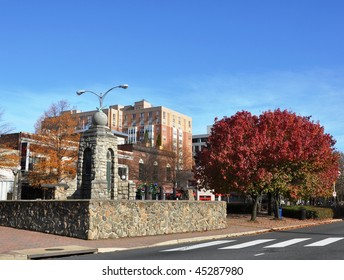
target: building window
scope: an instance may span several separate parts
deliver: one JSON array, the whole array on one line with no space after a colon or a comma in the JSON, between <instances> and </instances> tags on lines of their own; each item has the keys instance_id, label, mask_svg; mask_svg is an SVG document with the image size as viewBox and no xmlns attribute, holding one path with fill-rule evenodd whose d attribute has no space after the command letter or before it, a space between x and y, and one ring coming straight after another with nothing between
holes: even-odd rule
<instances>
[{"instance_id":1,"label":"building window","mask_svg":"<svg viewBox=\"0 0 344 280\"><path fill-rule=\"evenodd\" d=\"M137 127L132 127L128 128L128 143L136 143L137 141Z\"/></svg>"},{"instance_id":2,"label":"building window","mask_svg":"<svg viewBox=\"0 0 344 280\"><path fill-rule=\"evenodd\" d=\"M113 121L112 119L113 126L116 126L116 115L114 112L113 117Z\"/></svg>"},{"instance_id":3,"label":"building window","mask_svg":"<svg viewBox=\"0 0 344 280\"><path fill-rule=\"evenodd\" d=\"M118 174L120 178L120 179L124 180L128 180L129 176L128 175L128 167L123 165L124 166L119 166L118 169Z\"/></svg>"},{"instance_id":4,"label":"building window","mask_svg":"<svg viewBox=\"0 0 344 280\"><path fill-rule=\"evenodd\" d=\"M155 160L153 164L153 181L157 182L158 178L158 164Z\"/></svg>"},{"instance_id":5,"label":"building window","mask_svg":"<svg viewBox=\"0 0 344 280\"><path fill-rule=\"evenodd\" d=\"M92 123L92 116L87 116L87 125L91 125Z\"/></svg>"},{"instance_id":6,"label":"building window","mask_svg":"<svg viewBox=\"0 0 344 280\"><path fill-rule=\"evenodd\" d=\"M144 181L144 163L142 159L140 159L139 164L139 180Z\"/></svg>"},{"instance_id":7,"label":"building window","mask_svg":"<svg viewBox=\"0 0 344 280\"><path fill-rule=\"evenodd\" d=\"M168 164L166 168L166 179L167 181L171 181L172 177L171 168L172 167Z\"/></svg>"}]
</instances>

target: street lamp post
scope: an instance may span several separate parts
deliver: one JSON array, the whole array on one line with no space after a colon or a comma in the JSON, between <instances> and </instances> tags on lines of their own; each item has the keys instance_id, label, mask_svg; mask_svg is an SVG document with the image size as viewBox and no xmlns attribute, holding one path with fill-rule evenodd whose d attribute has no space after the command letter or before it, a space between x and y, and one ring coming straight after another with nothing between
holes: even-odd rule
<instances>
[{"instance_id":1,"label":"street lamp post","mask_svg":"<svg viewBox=\"0 0 344 280\"><path fill-rule=\"evenodd\" d=\"M333 193L334 205L336 208L337 204L337 194L335 186L336 188L336 180L333 184ZM341 171L337 171L337 177L339 178L341 174Z\"/></svg>"},{"instance_id":2,"label":"street lamp post","mask_svg":"<svg viewBox=\"0 0 344 280\"><path fill-rule=\"evenodd\" d=\"M21 191L19 189L19 178L18 180L20 169L21 171L21 166L18 165L17 167L12 169L12 172L14 176L13 193L13 195L12 200L16 200L20 199L21 193Z\"/></svg>"},{"instance_id":3,"label":"street lamp post","mask_svg":"<svg viewBox=\"0 0 344 280\"><path fill-rule=\"evenodd\" d=\"M102 111L103 107L103 100L108 93L114 89L117 88L127 89L128 87L128 85L127 84L123 84L111 88L104 93L105 94L101 93L98 94L92 91L88 90L79 90L75 93L77 93L77 95L82 95L84 93L88 92L93 94L97 96L99 100L99 108L97 108L98 111Z\"/></svg>"}]
</instances>

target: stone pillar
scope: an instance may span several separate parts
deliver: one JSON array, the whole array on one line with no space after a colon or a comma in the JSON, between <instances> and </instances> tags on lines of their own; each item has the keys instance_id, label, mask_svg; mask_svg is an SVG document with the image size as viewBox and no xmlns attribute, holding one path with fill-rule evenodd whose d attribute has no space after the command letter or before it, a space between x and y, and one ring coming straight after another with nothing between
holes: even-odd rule
<instances>
[{"instance_id":1,"label":"stone pillar","mask_svg":"<svg viewBox=\"0 0 344 280\"><path fill-rule=\"evenodd\" d=\"M119 181L118 188L118 199L135 200L136 198L136 186L134 182L130 181Z\"/></svg>"},{"instance_id":2,"label":"stone pillar","mask_svg":"<svg viewBox=\"0 0 344 280\"><path fill-rule=\"evenodd\" d=\"M127 199L131 200L135 200L136 198L136 185L133 181L129 181L129 198Z\"/></svg>"},{"instance_id":3,"label":"stone pillar","mask_svg":"<svg viewBox=\"0 0 344 280\"><path fill-rule=\"evenodd\" d=\"M188 189L188 200L192 201L196 200L194 198L194 193L192 189Z\"/></svg>"},{"instance_id":4,"label":"stone pillar","mask_svg":"<svg viewBox=\"0 0 344 280\"><path fill-rule=\"evenodd\" d=\"M79 150L77 182L78 193L77 197L85 199L118 199L118 192L117 188L119 179L117 169L118 169L117 148L118 142L117 137L112 134L110 129L107 126L107 115L101 111L99 111L94 114L92 122L93 124L88 130L84 132L80 140Z\"/></svg>"}]
</instances>

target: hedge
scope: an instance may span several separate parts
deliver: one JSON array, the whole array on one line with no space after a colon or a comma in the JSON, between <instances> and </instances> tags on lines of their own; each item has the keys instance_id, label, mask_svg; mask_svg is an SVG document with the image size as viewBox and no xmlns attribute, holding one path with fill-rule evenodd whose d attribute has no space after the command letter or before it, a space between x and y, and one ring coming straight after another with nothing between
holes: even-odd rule
<instances>
[{"instance_id":1,"label":"hedge","mask_svg":"<svg viewBox=\"0 0 344 280\"><path fill-rule=\"evenodd\" d=\"M307 219L330 219L334 217L334 210L331 208L322 207L308 206L284 206L282 209L282 216L287 217L299 219L302 219L302 210L306 210L305 217Z\"/></svg>"},{"instance_id":2,"label":"hedge","mask_svg":"<svg viewBox=\"0 0 344 280\"><path fill-rule=\"evenodd\" d=\"M227 214L248 214L252 212L252 209L253 205L249 203L227 203Z\"/></svg>"},{"instance_id":3,"label":"hedge","mask_svg":"<svg viewBox=\"0 0 344 280\"><path fill-rule=\"evenodd\" d=\"M323 207L307 206L300 205L296 206L282 206L282 217L286 217L298 219L304 218L302 216L302 212L303 208L306 211L305 216L306 219L325 219L340 218L344 218L344 206L338 206L334 208L328 207ZM227 214L251 214L253 205L250 203L227 203Z\"/></svg>"}]
</instances>

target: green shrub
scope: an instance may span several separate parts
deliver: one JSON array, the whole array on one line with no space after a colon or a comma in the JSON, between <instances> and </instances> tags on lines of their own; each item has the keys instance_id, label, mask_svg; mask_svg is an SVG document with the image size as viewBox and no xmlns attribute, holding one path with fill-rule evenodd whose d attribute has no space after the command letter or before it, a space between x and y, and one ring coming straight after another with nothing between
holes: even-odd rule
<instances>
[{"instance_id":1,"label":"green shrub","mask_svg":"<svg viewBox=\"0 0 344 280\"><path fill-rule=\"evenodd\" d=\"M334 209L334 213L335 213L334 217L337 218L344 218L344 205L337 205Z\"/></svg>"},{"instance_id":2,"label":"green shrub","mask_svg":"<svg viewBox=\"0 0 344 280\"><path fill-rule=\"evenodd\" d=\"M227 203L227 214L248 214L252 212L252 204L246 203Z\"/></svg>"},{"instance_id":3,"label":"green shrub","mask_svg":"<svg viewBox=\"0 0 344 280\"><path fill-rule=\"evenodd\" d=\"M321 207L309 206L284 206L282 211L282 215L285 217L296 218L301 219L302 215L302 209L306 209L306 219L326 219L333 218L334 216L334 212L332 208Z\"/></svg>"}]
</instances>

